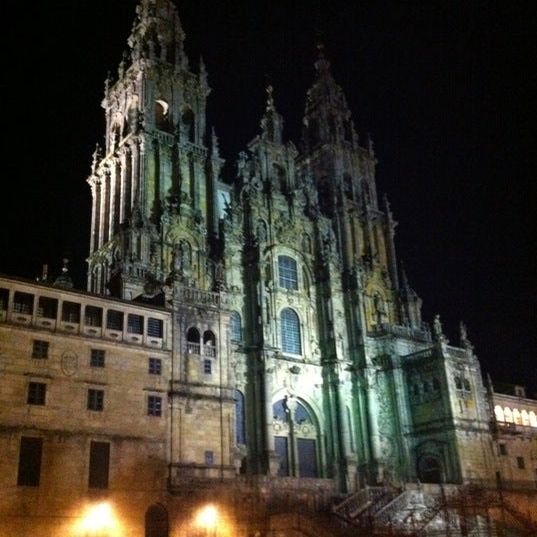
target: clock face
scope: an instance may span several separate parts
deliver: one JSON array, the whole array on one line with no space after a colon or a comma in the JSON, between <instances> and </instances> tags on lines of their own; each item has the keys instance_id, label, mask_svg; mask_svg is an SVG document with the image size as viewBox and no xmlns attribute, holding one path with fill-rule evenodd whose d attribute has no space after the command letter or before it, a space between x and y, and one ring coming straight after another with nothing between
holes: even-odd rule
<instances>
[{"instance_id":1,"label":"clock face","mask_svg":"<svg viewBox=\"0 0 537 537\"><path fill-rule=\"evenodd\" d=\"M62 354L61 361L61 368L63 373L67 376L72 376L78 369L78 357L76 353L72 351L66 351Z\"/></svg>"}]
</instances>

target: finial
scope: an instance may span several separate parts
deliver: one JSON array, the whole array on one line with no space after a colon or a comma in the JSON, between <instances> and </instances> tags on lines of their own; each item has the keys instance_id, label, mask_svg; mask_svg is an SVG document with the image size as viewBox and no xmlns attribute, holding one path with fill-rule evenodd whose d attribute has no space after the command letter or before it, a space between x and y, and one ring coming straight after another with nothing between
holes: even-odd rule
<instances>
[{"instance_id":1,"label":"finial","mask_svg":"<svg viewBox=\"0 0 537 537\"><path fill-rule=\"evenodd\" d=\"M460 333L460 345L464 348L468 350L472 350L473 346L468 338L467 329L465 323L462 321L460 321L459 329Z\"/></svg>"},{"instance_id":2,"label":"finial","mask_svg":"<svg viewBox=\"0 0 537 537\"><path fill-rule=\"evenodd\" d=\"M403 261L401 261L401 276L403 284L403 288L405 289L409 289L410 288L408 279L405 267Z\"/></svg>"},{"instance_id":3,"label":"finial","mask_svg":"<svg viewBox=\"0 0 537 537\"><path fill-rule=\"evenodd\" d=\"M211 145L212 155L218 157L219 155L219 141L216 133L214 125L211 130Z\"/></svg>"},{"instance_id":4,"label":"finial","mask_svg":"<svg viewBox=\"0 0 537 537\"><path fill-rule=\"evenodd\" d=\"M443 330L439 314L436 314L435 316L433 325L434 333L437 338L437 339L441 339L443 336Z\"/></svg>"},{"instance_id":5,"label":"finial","mask_svg":"<svg viewBox=\"0 0 537 537\"><path fill-rule=\"evenodd\" d=\"M267 105L266 110L269 111L275 111L275 108L273 94L274 87L270 84L269 84L266 89L267 97Z\"/></svg>"},{"instance_id":6,"label":"finial","mask_svg":"<svg viewBox=\"0 0 537 537\"><path fill-rule=\"evenodd\" d=\"M373 141L370 133L368 133L367 136L368 148L367 148L370 155L371 156L375 155L374 154L374 143Z\"/></svg>"},{"instance_id":7,"label":"finial","mask_svg":"<svg viewBox=\"0 0 537 537\"><path fill-rule=\"evenodd\" d=\"M105 98L107 98L109 94L110 87L111 81L111 74L109 70L105 79L104 86L105 84Z\"/></svg>"},{"instance_id":8,"label":"finial","mask_svg":"<svg viewBox=\"0 0 537 537\"><path fill-rule=\"evenodd\" d=\"M316 69L319 74L328 73L330 69L330 63L327 59L325 53L325 45L321 42L317 44L318 55L318 59L315 61L314 65Z\"/></svg>"},{"instance_id":9,"label":"finial","mask_svg":"<svg viewBox=\"0 0 537 537\"><path fill-rule=\"evenodd\" d=\"M97 166L98 163L101 157L101 148L99 144L97 143L95 147L95 149L92 156L92 164L91 168L93 173L95 173Z\"/></svg>"},{"instance_id":10,"label":"finial","mask_svg":"<svg viewBox=\"0 0 537 537\"><path fill-rule=\"evenodd\" d=\"M203 85L207 85L208 78L207 73L206 66L204 62L203 58L200 54L199 69L199 75L200 83Z\"/></svg>"}]
</instances>

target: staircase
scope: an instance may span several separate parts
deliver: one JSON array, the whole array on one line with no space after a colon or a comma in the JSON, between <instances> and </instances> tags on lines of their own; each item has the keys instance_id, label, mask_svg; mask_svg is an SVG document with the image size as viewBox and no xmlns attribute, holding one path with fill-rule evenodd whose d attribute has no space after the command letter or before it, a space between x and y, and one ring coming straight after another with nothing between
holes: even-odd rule
<instances>
[{"instance_id":1,"label":"staircase","mask_svg":"<svg viewBox=\"0 0 537 537\"><path fill-rule=\"evenodd\" d=\"M397 489L390 487L367 487L347 497L348 498L333 507L332 514L347 525L365 529L371 529L374 520L378 512L397 497L399 493Z\"/></svg>"}]
</instances>

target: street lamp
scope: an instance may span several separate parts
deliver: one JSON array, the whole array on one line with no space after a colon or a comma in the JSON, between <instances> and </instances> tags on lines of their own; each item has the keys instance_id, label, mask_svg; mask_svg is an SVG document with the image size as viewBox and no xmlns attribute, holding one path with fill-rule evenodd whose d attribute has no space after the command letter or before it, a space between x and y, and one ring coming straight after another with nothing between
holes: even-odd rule
<instances>
[{"instance_id":1,"label":"street lamp","mask_svg":"<svg viewBox=\"0 0 537 537\"><path fill-rule=\"evenodd\" d=\"M205 537L216 537L217 535L218 520L219 516L218 510L213 504L208 504L199 511L195 519L195 525L199 528L205 530Z\"/></svg>"}]
</instances>

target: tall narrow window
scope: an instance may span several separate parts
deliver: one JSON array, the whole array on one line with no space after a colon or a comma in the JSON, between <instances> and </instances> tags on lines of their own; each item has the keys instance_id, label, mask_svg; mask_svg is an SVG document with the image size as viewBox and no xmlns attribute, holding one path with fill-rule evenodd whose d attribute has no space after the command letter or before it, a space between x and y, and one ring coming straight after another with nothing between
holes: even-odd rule
<instances>
[{"instance_id":1,"label":"tall narrow window","mask_svg":"<svg viewBox=\"0 0 537 537\"><path fill-rule=\"evenodd\" d=\"M92 441L90 445L89 476L89 480L88 482L89 488L104 489L108 489L109 473L110 443L106 442L96 442Z\"/></svg>"},{"instance_id":2,"label":"tall narrow window","mask_svg":"<svg viewBox=\"0 0 537 537\"><path fill-rule=\"evenodd\" d=\"M241 317L239 313L233 310L230 317L230 331L231 341L236 342L240 342L242 339L242 328Z\"/></svg>"},{"instance_id":3,"label":"tall narrow window","mask_svg":"<svg viewBox=\"0 0 537 537\"><path fill-rule=\"evenodd\" d=\"M287 308L281 311L281 329L282 351L286 353L297 354L301 354L301 348L300 325L298 316L291 308Z\"/></svg>"},{"instance_id":4,"label":"tall narrow window","mask_svg":"<svg viewBox=\"0 0 537 537\"><path fill-rule=\"evenodd\" d=\"M279 283L280 287L287 289L298 290L298 285L297 264L294 259L288 256L279 256L278 259L279 279Z\"/></svg>"},{"instance_id":5,"label":"tall narrow window","mask_svg":"<svg viewBox=\"0 0 537 537\"><path fill-rule=\"evenodd\" d=\"M20 445L17 483L20 486L39 486L40 480L41 461L42 455L42 438L21 437Z\"/></svg>"},{"instance_id":6,"label":"tall narrow window","mask_svg":"<svg viewBox=\"0 0 537 537\"><path fill-rule=\"evenodd\" d=\"M235 403L236 432L236 444L246 444L245 418L245 408L244 397L243 393L236 389L234 393Z\"/></svg>"}]
</instances>

